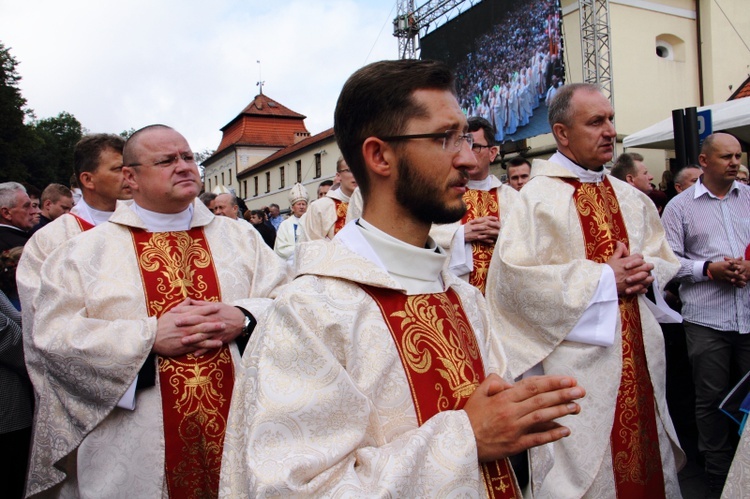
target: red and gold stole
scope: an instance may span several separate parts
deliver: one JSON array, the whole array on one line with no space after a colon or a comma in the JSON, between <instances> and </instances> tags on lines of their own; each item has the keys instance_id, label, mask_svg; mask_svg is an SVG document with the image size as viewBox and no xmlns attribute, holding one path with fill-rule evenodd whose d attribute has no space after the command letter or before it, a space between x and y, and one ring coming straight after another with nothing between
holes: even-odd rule
<instances>
[{"instance_id":1,"label":"red and gold stole","mask_svg":"<svg viewBox=\"0 0 750 499\"><path fill-rule=\"evenodd\" d=\"M638 302L636 296L619 297L622 331L622 373L616 404L614 425L611 434L613 468L618 498L647 497L652 498L665 497L664 480L659 447L653 389L647 364ZM628 234L616 195L606 175L601 183L584 183L570 179L563 179L575 188L574 199L583 232L587 259L600 263L606 262L614 252L616 242L620 241L629 247Z\"/></svg>"},{"instance_id":2,"label":"red and gold stole","mask_svg":"<svg viewBox=\"0 0 750 499\"><path fill-rule=\"evenodd\" d=\"M461 221L462 225L476 218L487 216L495 216L499 218L499 206L497 189L495 188L487 191L468 189L463 196L463 200L468 208ZM490 243L475 241L472 244L473 268L468 281L485 295L486 281L489 267L495 245L495 242Z\"/></svg>"},{"instance_id":3,"label":"red and gold stole","mask_svg":"<svg viewBox=\"0 0 750 499\"><path fill-rule=\"evenodd\" d=\"M348 203L331 197L334 203L336 212L336 221L334 225L334 235L338 233L345 225L346 221L346 216L348 207Z\"/></svg>"},{"instance_id":4,"label":"red and gold stole","mask_svg":"<svg viewBox=\"0 0 750 499\"><path fill-rule=\"evenodd\" d=\"M234 379L233 363L228 345L197 358L190 354L170 358L158 356L159 381L161 390L165 440L165 467L169 496L175 498L198 498L217 497L223 444ZM220 288L212 257L202 228L195 228L188 231L152 233L130 228L142 279L149 316L159 317L188 297L208 301L221 301Z\"/></svg>"},{"instance_id":5,"label":"red and gold stole","mask_svg":"<svg viewBox=\"0 0 750 499\"><path fill-rule=\"evenodd\" d=\"M476 338L457 294L450 288L444 293L417 295L408 296L398 291L367 286L361 286L377 304L389 329L397 349L408 380L419 426L441 411L462 409L470 395L485 378L483 362ZM522 498L508 460L503 459L490 463L482 463L481 469L488 496L494 498Z\"/></svg>"},{"instance_id":6,"label":"red and gold stole","mask_svg":"<svg viewBox=\"0 0 750 499\"><path fill-rule=\"evenodd\" d=\"M82 218L77 215L70 213L69 214L74 217L80 228L82 232L84 232L91 229L95 227L95 226L86 220Z\"/></svg>"}]
</instances>

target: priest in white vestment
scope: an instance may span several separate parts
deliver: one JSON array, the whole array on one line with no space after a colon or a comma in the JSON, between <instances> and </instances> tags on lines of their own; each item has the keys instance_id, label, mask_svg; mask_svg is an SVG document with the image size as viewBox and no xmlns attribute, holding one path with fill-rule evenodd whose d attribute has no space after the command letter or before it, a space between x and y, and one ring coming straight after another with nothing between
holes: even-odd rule
<instances>
[{"instance_id":1,"label":"priest in white vestment","mask_svg":"<svg viewBox=\"0 0 750 499\"><path fill-rule=\"evenodd\" d=\"M494 139L495 130L492 124L480 117L472 117L468 120L470 133L475 137L472 149L477 162L476 166L469 170L469 180L464 198L468 211L461 220L451 224L436 224L432 226L430 234L442 248L450 254L450 271L475 286L484 293L490 261L501 227L510 215L518 195L514 189L507 185L502 184L498 178L490 173L490 166L494 161L499 151Z\"/></svg>"},{"instance_id":2,"label":"priest in white vestment","mask_svg":"<svg viewBox=\"0 0 750 499\"><path fill-rule=\"evenodd\" d=\"M278 256L287 261L290 266L293 266L295 248L301 233L300 219L307 209L309 195L305 187L301 184L297 182L290 190L288 196L292 213L288 218L281 222L277 230L275 245L274 250Z\"/></svg>"},{"instance_id":3,"label":"priest in white vestment","mask_svg":"<svg viewBox=\"0 0 750 499\"><path fill-rule=\"evenodd\" d=\"M512 386L503 380L505 359L491 327L483 297L476 289L447 272L445 255L427 235L432 222L459 219L465 208L461 198L466 186L466 171L474 162L466 121L453 92L452 74L442 62L405 60L374 63L359 70L346 83L338 102L334 127L342 151L363 192L363 218L344 227L333 240L302 243L297 251L298 277L281 294L261 321L243 359L242 372L233 399L222 464L221 497L234 498L279 496L332 497L521 497L505 457L535 444L557 440L569 433L551 420L579 411L574 401L585 394L571 377L536 377Z\"/></svg>"},{"instance_id":4,"label":"priest in white vestment","mask_svg":"<svg viewBox=\"0 0 750 499\"><path fill-rule=\"evenodd\" d=\"M125 147L125 178L133 190L134 201L120 203L109 221L75 237L50 254L42 266L32 339L27 346L38 401L27 495L71 497L209 497L217 493L220 455L225 419L218 407L229 406L234 367L241 361L237 345L288 278L285 264L266 246L257 232L223 217L216 217L196 198L201 184L192 152L184 138L171 128L156 124L133 133ZM175 433L203 455L187 455L180 446L165 445L165 438ZM174 405L162 402L164 394L175 399ZM172 490L176 486L189 486L188 492ZM213 426L200 428L203 419ZM229 373L217 379L216 372Z\"/></svg>"},{"instance_id":5,"label":"priest in white vestment","mask_svg":"<svg viewBox=\"0 0 750 499\"><path fill-rule=\"evenodd\" d=\"M341 230L346 223L350 198L357 186L355 177L342 157L337 162L336 182L340 185L338 189L331 189L322 197L312 202L300 220L302 231L299 241L301 242L320 239L331 240L337 232Z\"/></svg>"},{"instance_id":6,"label":"priest in white vestment","mask_svg":"<svg viewBox=\"0 0 750 499\"><path fill-rule=\"evenodd\" d=\"M677 471L684 461L665 400L665 360L662 334L645 293L650 284L658 294L680 266L666 241L656 209L645 195L627 184L607 176L602 165L611 159L615 135L611 105L595 86L579 84L562 86L550 111L550 120L559 150L548 161L534 160L531 181L522 189L517 213L503 229L491 265L486 295L514 377L528 372L573 375L588 389L580 416L561 420L573 430L570 437L531 452L532 484L535 497L680 497ZM625 342L622 322L626 320L634 338ZM602 257L602 264L587 258L589 253ZM622 433L613 431L614 423L622 424Z\"/></svg>"}]
</instances>

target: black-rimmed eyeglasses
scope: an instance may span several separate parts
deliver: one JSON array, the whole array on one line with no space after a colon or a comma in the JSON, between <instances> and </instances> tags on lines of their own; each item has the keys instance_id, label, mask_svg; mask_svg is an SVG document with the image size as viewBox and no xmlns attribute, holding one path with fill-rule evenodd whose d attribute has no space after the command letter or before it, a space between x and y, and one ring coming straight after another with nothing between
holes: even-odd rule
<instances>
[{"instance_id":1,"label":"black-rimmed eyeglasses","mask_svg":"<svg viewBox=\"0 0 750 499\"><path fill-rule=\"evenodd\" d=\"M464 133L458 130L449 130L442 133L431 133L393 136L379 137L379 139L387 142L417 139L442 139L442 145L443 149L452 152L456 152L460 151L464 141L468 144L471 149L474 141L474 136L470 133Z\"/></svg>"}]
</instances>

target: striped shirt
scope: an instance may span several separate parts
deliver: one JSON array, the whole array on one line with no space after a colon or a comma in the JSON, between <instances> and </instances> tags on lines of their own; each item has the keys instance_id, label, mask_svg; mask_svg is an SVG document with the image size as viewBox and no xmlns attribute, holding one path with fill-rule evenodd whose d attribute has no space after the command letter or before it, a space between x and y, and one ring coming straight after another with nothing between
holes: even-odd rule
<instances>
[{"instance_id":1,"label":"striped shirt","mask_svg":"<svg viewBox=\"0 0 750 499\"><path fill-rule=\"evenodd\" d=\"M722 261L725 256L734 258L743 257L750 242L750 186L735 182L723 200L710 193L702 183L702 176L696 184L675 197L666 207L662 218L667 240L680 261L681 267L676 277L680 282L680 295L683 302L682 315L686 321L721 331L738 331L742 333L750 333L750 286L741 289L724 282L715 282L703 275L705 261Z\"/></svg>"}]
</instances>

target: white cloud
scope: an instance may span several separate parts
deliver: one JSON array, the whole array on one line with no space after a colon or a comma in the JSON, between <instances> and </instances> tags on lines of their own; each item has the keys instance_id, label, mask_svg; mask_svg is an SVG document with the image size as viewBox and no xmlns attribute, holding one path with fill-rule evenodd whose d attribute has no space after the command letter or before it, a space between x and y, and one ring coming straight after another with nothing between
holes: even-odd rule
<instances>
[{"instance_id":1,"label":"white cloud","mask_svg":"<svg viewBox=\"0 0 750 499\"><path fill-rule=\"evenodd\" d=\"M221 137L219 129L236 116L256 95L260 68L265 85L263 92L293 110L307 116L306 125L313 134L332 126L332 115L338 93L348 75L366 63L397 57L397 41L392 35L391 19L395 16L395 3L372 0L288 0L272 2L229 0L218 1L180 0L111 2L88 0L30 0L23 2L0 0L0 39L19 61L22 93L39 118L53 116L64 110L74 114L91 132L116 132L157 122L172 125L186 136L195 150L217 147Z\"/></svg>"}]
</instances>

